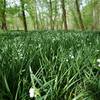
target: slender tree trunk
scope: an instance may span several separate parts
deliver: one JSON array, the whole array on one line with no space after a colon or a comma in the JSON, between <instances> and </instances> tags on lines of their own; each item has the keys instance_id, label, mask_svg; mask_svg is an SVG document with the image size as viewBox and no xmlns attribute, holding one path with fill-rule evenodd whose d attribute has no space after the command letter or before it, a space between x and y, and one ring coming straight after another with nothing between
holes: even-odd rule
<instances>
[{"instance_id":1,"label":"slender tree trunk","mask_svg":"<svg viewBox=\"0 0 100 100\"><path fill-rule=\"evenodd\" d=\"M99 18L100 14L98 13L100 12L99 3L97 0L92 0L93 12L93 24L92 29L97 30L99 25L100 25L99 22L100 24Z\"/></svg>"},{"instance_id":2,"label":"slender tree trunk","mask_svg":"<svg viewBox=\"0 0 100 100\"><path fill-rule=\"evenodd\" d=\"M52 31L54 29L53 22L52 16L53 18L52 11L52 2L53 1L49 0L50 10L50 26Z\"/></svg>"},{"instance_id":3,"label":"slender tree trunk","mask_svg":"<svg viewBox=\"0 0 100 100\"><path fill-rule=\"evenodd\" d=\"M3 1L3 5L2 18L2 24L1 28L4 30L7 30L6 17L6 0Z\"/></svg>"},{"instance_id":4,"label":"slender tree trunk","mask_svg":"<svg viewBox=\"0 0 100 100\"><path fill-rule=\"evenodd\" d=\"M96 28L96 15L95 8L93 8L93 24L92 29L95 30Z\"/></svg>"},{"instance_id":5,"label":"slender tree trunk","mask_svg":"<svg viewBox=\"0 0 100 100\"><path fill-rule=\"evenodd\" d=\"M57 13L58 15L57 6L57 0L55 0L55 14L53 23L54 25L54 29L58 30L57 29Z\"/></svg>"},{"instance_id":6,"label":"slender tree trunk","mask_svg":"<svg viewBox=\"0 0 100 100\"><path fill-rule=\"evenodd\" d=\"M76 0L75 3L76 3L76 7L79 20L80 26L80 27L83 31L85 28L83 22L83 21L80 10L79 3L78 1L80 0Z\"/></svg>"},{"instance_id":7,"label":"slender tree trunk","mask_svg":"<svg viewBox=\"0 0 100 100\"><path fill-rule=\"evenodd\" d=\"M39 23L37 11L38 10L37 5L37 1L35 0L34 1L35 7L34 5L35 9L35 19L36 29L39 29Z\"/></svg>"},{"instance_id":8,"label":"slender tree trunk","mask_svg":"<svg viewBox=\"0 0 100 100\"><path fill-rule=\"evenodd\" d=\"M27 25L25 13L24 9L24 5L23 0L20 0L21 4L22 11L23 21L24 29L27 33Z\"/></svg>"},{"instance_id":9,"label":"slender tree trunk","mask_svg":"<svg viewBox=\"0 0 100 100\"><path fill-rule=\"evenodd\" d=\"M66 12L65 5L65 1L63 0L61 0L62 12L62 17L64 25L65 30L68 30L67 22L66 17Z\"/></svg>"}]
</instances>

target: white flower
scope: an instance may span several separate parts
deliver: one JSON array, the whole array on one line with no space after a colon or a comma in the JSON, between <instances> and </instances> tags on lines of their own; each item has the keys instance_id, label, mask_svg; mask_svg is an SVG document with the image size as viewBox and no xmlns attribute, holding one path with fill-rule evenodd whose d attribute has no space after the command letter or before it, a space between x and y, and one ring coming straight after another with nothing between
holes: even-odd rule
<instances>
[{"instance_id":1,"label":"white flower","mask_svg":"<svg viewBox=\"0 0 100 100\"><path fill-rule=\"evenodd\" d=\"M74 59L74 56L70 54L69 57L72 59Z\"/></svg>"},{"instance_id":2,"label":"white flower","mask_svg":"<svg viewBox=\"0 0 100 100\"><path fill-rule=\"evenodd\" d=\"M100 63L100 59L97 59L97 62Z\"/></svg>"},{"instance_id":3,"label":"white flower","mask_svg":"<svg viewBox=\"0 0 100 100\"><path fill-rule=\"evenodd\" d=\"M99 52L98 48L96 51L97 52Z\"/></svg>"},{"instance_id":4,"label":"white flower","mask_svg":"<svg viewBox=\"0 0 100 100\"><path fill-rule=\"evenodd\" d=\"M72 55L69 55L70 58Z\"/></svg>"},{"instance_id":5,"label":"white flower","mask_svg":"<svg viewBox=\"0 0 100 100\"><path fill-rule=\"evenodd\" d=\"M74 56L71 56L71 59L74 59Z\"/></svg>"},{"instance_id":6,"label":"white flower","mask_svg":"<svg viewBox=\"0 0 100 100\"><path fill-rule=\"evenodd\" d=\"M35 93L35 89L34 88L30 88L29 93L30 98L36 97Z\"/></svg>"},{"instance_id":7,"label":"white flower","mask_svg":"<svg viewBox=\"0 0 100 100\"><path fill-rule=\"evenodd\" d=\"M100 67L100 64L98 64L98 67Z\"/></svg>"},{"instance_id":8,"label":"white flower","mask_svg":"<svg viewBox=\"0 0 100 100\"><path fill-rule=\"evenodd\" d=\"M40 49L41 45L41 44L39 44L38 46Z\"/></svg>"},{"instance_id":9,"label":"white flower","mask_svg":"<svg viewBox=\"0 0 100 100\"><path fill-rule=\"evenodd\" d=\"M68 62L68 59L65 60Z\"/></svg>"},{"instance_id":10,"label":"white flower","mask_svg":"<svg viewBox=\"0 0 100 100\"><path fill-rule=\"evenodd\" d=\"M91 45L93 43L90 42L89 44Z\"/></svg>"}]
</instances>

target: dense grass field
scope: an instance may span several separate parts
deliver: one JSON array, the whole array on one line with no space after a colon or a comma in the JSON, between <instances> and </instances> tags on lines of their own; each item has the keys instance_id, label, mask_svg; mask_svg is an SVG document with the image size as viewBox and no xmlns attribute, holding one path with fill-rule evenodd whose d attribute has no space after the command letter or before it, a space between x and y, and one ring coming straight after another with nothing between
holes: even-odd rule
<instances>
[{"instance_id":1,"label":"dense grass field","mask_svg":"<svg viewBox=\"0 0 100 100\"><path fill-rule=\"evenodd\" d=\"M0 33L0 100L54 100L100 100L100 33L98 32L81 32L71 31L67 32L63 31L38 31L23 33L25 32L18 32L14 31L12 32ZM29 96L30 88L33 89L33 94L34 98L30 98L31 94Z\"/></svg>"}]
</instances>

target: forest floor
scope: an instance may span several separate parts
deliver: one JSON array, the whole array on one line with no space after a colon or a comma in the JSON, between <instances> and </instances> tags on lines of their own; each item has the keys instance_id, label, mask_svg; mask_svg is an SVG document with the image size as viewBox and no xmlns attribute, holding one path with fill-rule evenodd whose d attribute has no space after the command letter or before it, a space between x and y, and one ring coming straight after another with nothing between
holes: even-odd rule
<instances>
[{"instance_id":1,"label":"forest floor","mask_svg":"<svg viewBox=\"0 0 100 100\"><path fill-rule=\"evenodd\" d=\"M8 32L0 33L0 100L29 100L33 97L37 100L91 100L100 100L100 34L99 32L95 32L85 31L84 32L78 31L67 31L69 32L63 31L33 31L25 33L25 32L10 31ZM32 94L31 92L29 96L29 92L30 88L33 89Z\"/></svg>"}]
</instances>

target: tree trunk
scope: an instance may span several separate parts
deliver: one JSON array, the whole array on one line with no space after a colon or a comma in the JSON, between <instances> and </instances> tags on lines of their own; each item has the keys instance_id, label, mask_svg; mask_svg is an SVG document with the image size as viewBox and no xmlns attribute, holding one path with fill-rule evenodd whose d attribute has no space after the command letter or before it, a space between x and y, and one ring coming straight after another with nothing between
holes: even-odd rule
<instances>
[{"instance_id":1,"label":"tree trunk","mask_svg":"<svg viewBox=\"0 0 100 100\"><path fill-rule=\"evenodd\" d=\"M52 11L52 2L53 1L49 0L50 10L50 22L51 30L54 30L53 21L52 16L53 18Z\"/></svg>"},{"instance_id":2,"label":"tree trunk","mask_svg":"<svg viewBox=\"0 0 100 100\"><path fill-rule=\"evenodd\" d=\"M66 13L65 4L64 0L61 0L62 12L62 17L64 25L65 30L68 30L67 22L66 17Z\"/></svg>"},{"instance_id":3,"label":"tree trunk","mask_svg":"<svg viewBox=\"0 0 100 100\"><path fill-rule=\"evenodd\" d=\"M21 4L22 11L23 21L24 29L26 33L27 31L27 26L25 13L24 9L24 5L23 0L20 0Z\"/></svg>"},{"instance_id":4,"label":"tree trunk","mask_svg":"<svg viewBox=\"0 0 100 100\"><path fill-rule=\"evenodd\" d=\"M57 29L57 20L58 22L57 17L58 12L57 9L57 0L55 0L55 7L54 11L55 9L55 14L53 23L54 25L54 29L58 30Z\"/></svg>"},{"instance_id":5,"label":"tree trunk","mask_svg":"<svg viewBox=\"0 0 100 100\"><path fill-rule=\"evenodd\" d=\"M93 8L93 22L92 29L97 30L99 27L100 23L99 18L100 20L99 16L100 18L100 13L99 15L100 10L99 6L100 6L98 1L97 0L93 0L91 4L92 4Z\"/></svg>"},{"instance_id":6,"label":"tree trunk","mask_svg":"<svg viewBox=\"0 0 100 100\"><path fill-rule=\"evenodd\" d=\"M81 29L84 30L84 26L81 14L79 6L79 2L78 1L80 0L76 0L75 3L76 3L76 7L79 20L80 26Z\"/></svg>"},{"instance_id":7,"label":"tree trunk","mask_svg":"<svg viewBox=\"0 0 100 100\"><path fill-rule=\"evenodd\" d=\"M7 30L6 17L6 0L3 1L3 5L2 18L2 24L1 28L4 30Z\"/></svg>"}]
</instances>

